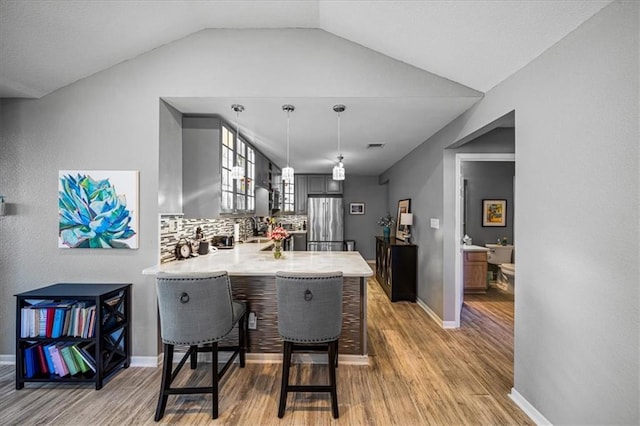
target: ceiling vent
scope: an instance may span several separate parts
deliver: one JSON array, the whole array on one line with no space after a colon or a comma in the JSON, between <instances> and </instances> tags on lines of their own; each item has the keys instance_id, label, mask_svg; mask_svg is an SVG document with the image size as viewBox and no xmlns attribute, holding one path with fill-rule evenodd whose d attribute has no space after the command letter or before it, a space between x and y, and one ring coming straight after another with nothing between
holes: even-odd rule
<instances>
[{"instance_id":1,"label":"ceiling vent","mask_svg":"<svg viewBox=\"0 0 640 426\"><path fill-rule=\"evenodd\" d=\"M372 143L367 145L367 149L380 149L384 147L386 145L383 143Z\"/></svg>"}]
</instances>

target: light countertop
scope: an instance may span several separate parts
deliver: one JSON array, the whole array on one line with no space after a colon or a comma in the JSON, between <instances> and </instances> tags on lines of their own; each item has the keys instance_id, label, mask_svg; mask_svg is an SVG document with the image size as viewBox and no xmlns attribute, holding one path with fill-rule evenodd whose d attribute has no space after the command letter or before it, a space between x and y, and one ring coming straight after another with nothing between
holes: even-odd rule
<instances>
[{"instance_id":1,"label":"light countertop","mask_svg":"<svg viewBox=\"0 0 640 426\"><path fill-rule=\"evenodd\" d=\"M221 249L215 252L184 260L178 260L146 268L142 271L143 275L156 275L158 271L176 273L211 272L225 270L232 276L264 276L273 275L278 271L309 273L318 273L336 271L342 271L345 277L365 277L372 276L373 272L359 252L322 252L300 251L283 251L283 258L276 260L270 250L261 251L272 245L272 241L257 243L237 243L233 249Z\"/></svg>"},{"instance_id":2,"label":"light countertop","mask_svg":"<svg viewBox=\"0 0 640 426\"><path fill-rule=\"evenodd\" d=\"M463 247L463 251L468 252L487 252L491 250L489 248L475 245L468 245L464 244Z\"/></svg>"}]
</instances>

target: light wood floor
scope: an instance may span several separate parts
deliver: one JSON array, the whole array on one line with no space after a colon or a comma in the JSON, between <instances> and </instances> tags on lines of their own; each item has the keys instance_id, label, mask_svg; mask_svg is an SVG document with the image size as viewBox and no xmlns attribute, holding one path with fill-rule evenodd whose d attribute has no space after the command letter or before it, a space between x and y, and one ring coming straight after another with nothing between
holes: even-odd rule
<instances>
[{"instance_id":1,"label":"light wood floor","mask_svg":"<svg viewBox=\"0 0 640 426\"><path fill-rule=\"evenodd\" d=\"M338 369L338 391L340 418L335 421L331 416L329 399L327 394L290 394L284 419L277 418L280 372L280 364L249 364L243 369L233 367L222 382L219 419L213 421L210 416L211 400L209 396L171 396L162 423L246 425L390 425L533 424L507 396L512 386L513 368L513 298L492 290L487 296L466 296L461 329L444 331L417 304L404 302L390 303L374 279L368 281L368 306L370 366L340 365ZM20 392L14 389L14 366L0 366L0 425L25 425L45 424L66 425L127 425L152 424L160 380L160 369L130 368L119 373L96 392L91 385L28 384ZM294 376L309 380L326 380L325 365L305 365L292 369ZM192 385L208 385L210 367L201 363L193 373L186 367L180 375Z\"/></svg>"}]
</instances>

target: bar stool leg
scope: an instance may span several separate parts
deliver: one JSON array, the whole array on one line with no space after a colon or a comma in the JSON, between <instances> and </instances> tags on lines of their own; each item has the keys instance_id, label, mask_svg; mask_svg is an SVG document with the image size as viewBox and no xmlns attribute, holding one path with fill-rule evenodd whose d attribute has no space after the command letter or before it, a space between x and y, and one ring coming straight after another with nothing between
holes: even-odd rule
<instances>
[{"instance_id":1,"label":"bar stool leg","mask_svg":"<svg viewBox=\"0 0 640 426\"><path fill-rule=\"evenodd\" d=\"M172 369L174 346L166 343L164 345L164 355L162 377L161 384L161 388L156 411L154 420L159 421L163 417L167 402L168 396L166 392L170 387L171 383Z\"/></svg>"},{"instance_id":2,"label":"bar stool leg","mask_svg":"<svg viewBox=\"0 0 640 426\"><path fill-rule=\"evenodd\" d=\"M239 335L240 357L240 366L241 368L245 367L246 354L247 344L247 323L246 318L247 312L240 318L239 323Z\"/></svg>"},{"instance_id":3,"label":"bar stool leg","mask_svg":"<svg viewBox=\"0 0 640 426\"><path fill-rule=\"evenodd\" d=\"M333 417L337 419L339 416L337 397L336 374L336 363L338 352L338 341L334 341L329 343L328 352L329 370L331 401Z\"/></svg>"},{"instance_id":4,"label":"bar stool leg","mask_svg":"<svg viewBox=\"0 0 640 426\"><path fill-rule=\"evenodd\" d=\"M194 345L189 348L191 354L190 359L190 368L193 369L197 369L197 365L198 347Z\"/></svg>"},{"instance_id":5,"label":"bar stool leg","mask_svg":"<svg viewBox=\"0 0 640 426\"><path fill-rule=\"evenodd\" d=\"M279 406L278 417L283 418L285 411L288 392L289 382L289 374L291 361L292 347L292 343L284 340L282 367L282 380Z\"/></svg>"},{"instance_id":6,"label":"bar stool leg","mask_svg":"<svg viewBox=\"0 0 640 426\"><path fill-rule=\"evenodd\" d=\"M212 407L212 418L217 420L218 416L218 411L219 406L218 401L219 388L218 359L218 342L213 342L212 345Z\"/></svg>"}]
</instances>

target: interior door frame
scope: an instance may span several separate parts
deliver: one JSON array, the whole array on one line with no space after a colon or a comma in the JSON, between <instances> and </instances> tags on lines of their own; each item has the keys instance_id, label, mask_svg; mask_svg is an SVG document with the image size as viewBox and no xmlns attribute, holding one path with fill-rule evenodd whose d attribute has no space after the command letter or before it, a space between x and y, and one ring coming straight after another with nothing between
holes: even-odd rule
<instances>
[{"instance_id":1,"label":"interior door frame","mask_svg":"<svg viewBox=\"0 0 640 426\"><path fill-rule=\"evenodd\" d=\"M463 277L462 225L463 215L463 210L462 199L464 195L462 168L463 162L483 162L492 161L515 162L515 153L457 153L455 156L455 186L456 190L455 205L455 219L454 232L456 256L455 257L455 270L454 274L455 286L455 327L459 329L461 322L461 311L464 298Z\"/></svg>"}]
</instances>

